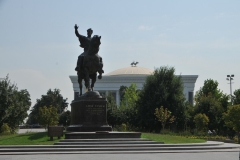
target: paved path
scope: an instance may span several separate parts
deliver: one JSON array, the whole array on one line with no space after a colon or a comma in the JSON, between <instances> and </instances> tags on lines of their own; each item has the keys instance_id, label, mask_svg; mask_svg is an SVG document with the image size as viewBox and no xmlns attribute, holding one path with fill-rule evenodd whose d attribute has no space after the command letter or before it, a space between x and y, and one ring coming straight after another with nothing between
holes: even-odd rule
<instances>
[{"instance_id":1,"label":"paved path","mask_svg":"<svg viewBox=\"0 0 240 160\"><path fill-rule=\"evenodd\" d=\"M57 154L37 155L2 155L0 156L0 160L239 160L239 152L205 152L201 153L166 153L146 154Z\"/></svg>"},{"instance_id":2,"label":"paved path","mask_svg":"<svg viewBox=\"0 0 240 160\"><path fill-rule=\"evenodd\" d=\"M17 133L22 134L20 133L34 132L45 132L47 131L43 128L29 128L27 129L19 129ZM0 158L0 160L1 160L1 159Z\"/></svg>"}]
</instances>

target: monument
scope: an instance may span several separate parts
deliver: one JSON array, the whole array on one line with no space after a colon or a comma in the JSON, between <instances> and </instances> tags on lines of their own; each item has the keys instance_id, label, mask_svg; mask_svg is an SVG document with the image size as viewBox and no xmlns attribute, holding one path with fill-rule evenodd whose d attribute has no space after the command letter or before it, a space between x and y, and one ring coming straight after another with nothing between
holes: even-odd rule
<instances>
[{"instance_id":1,"label":"monument","mask_svg":"<svg viewBox=\"0 0 240 160\"><path fill-rule=\"evenodd\" d=\"M72 101L71 106L71 125L67 129L67 131L74 132L95 132L112 131L112 127L107 124L107 102L106 98L101 97L98 91L93 90L97 77L98 72L98 79L102 79L102 73L104 73L103 68L103 64L102 57L98 55L99 49L101 36L95 35L92 38L91 36L93 32L91 28L87 30L87 37L83 36L78 33L78 25L74 25L75 33L78 38L80 43L80 47L84 48L84 52L78 56L77 65L75 69L77 72L80 91L80 97ZM87 90L86 94L82 94L82 80L84 80L84 83ZM91 79L91 84L89 83Z\"/></svg>"}]
</instances>

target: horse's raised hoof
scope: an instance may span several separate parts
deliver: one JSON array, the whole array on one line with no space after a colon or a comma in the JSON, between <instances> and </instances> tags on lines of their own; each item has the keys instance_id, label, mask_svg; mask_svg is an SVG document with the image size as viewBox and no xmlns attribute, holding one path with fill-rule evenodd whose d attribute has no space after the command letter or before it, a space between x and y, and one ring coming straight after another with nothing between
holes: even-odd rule
<instances>
[{"instance_id":1,"label":"horse's raised hoof","mask_svg":"<svg viewBox=\"0 0 240 160\"><path fill-rule=\"evenodd\" d=\"M102 75L100 75L99 74L98 79L102 79Z\"/></svg>"}]
</instances>

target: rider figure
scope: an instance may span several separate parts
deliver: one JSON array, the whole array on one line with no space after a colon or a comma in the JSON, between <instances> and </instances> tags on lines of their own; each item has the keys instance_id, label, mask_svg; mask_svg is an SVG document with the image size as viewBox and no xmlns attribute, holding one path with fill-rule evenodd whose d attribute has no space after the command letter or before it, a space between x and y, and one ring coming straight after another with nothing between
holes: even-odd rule
<instances>
[{"instance_id":1,"label":"rider figure","mask_svg":"<svg viewBox=\"0 0 240 160\"><path fill-rule=\"evenodd\" d=\"M75 27L75 33L79 40L80 44L79 46L83 48L84 48L84 52L78 57L78 60L77 65L75 69L77 71L79 71L83 69L83 63L84 55L85 55L89 48L90 42L92 38L91 36L93 32L93 31L90 27L87 31L87 37L79 34L78 31L78 27L75 23L74 29Z\"/></svg>"}]
</instances>

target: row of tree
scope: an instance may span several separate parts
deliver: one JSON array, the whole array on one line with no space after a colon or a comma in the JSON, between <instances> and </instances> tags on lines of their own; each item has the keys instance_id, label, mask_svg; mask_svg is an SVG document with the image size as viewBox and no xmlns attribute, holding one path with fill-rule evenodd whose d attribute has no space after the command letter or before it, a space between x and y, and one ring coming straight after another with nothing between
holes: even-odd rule
<instances>
[{"instance_id":1,"label":"row of tree","mask_svg":"<svg viewBox=\"0 0 240 160\"><path fill-rule=\"evenodd\" d=\"M49 89L46 94L47 95L42 95L40 99L37 99L35 105L30 109L31 105L31 101L29 92L25 89L26 90L18 90L17 85L10 82L8 75L0 81L0 133L5 132L9 132L14 133L20 124L23 124L25 119L28 117L27 124L31 125L34 124L38 124L42 125L46 127L49 125L56 125L56 124L65 126L70 124L70 111L67 110L68 105L67 98L63 98L61 94L59 89L55 89L53 90ZM28 115L28 110L30 110L30 114Z\"/></svg>"},{"instance_id":2,"label":"row of tree","mask_svg":"<svg viewBox=\"0 0 240 160\"><path fill-rule=\"evenodd\" d=\"M127 124L128 129L152 132L158 132L162 129L169 128L174 131L179 131L188 130L192 131L196 129L199 131L214 130L219 134L226 135L232 135L236 132L240 132L240 125L239 121L240 111L240 89L236 90L233 97L232 96L234 107L229 101L230 97L222 92L218 87L218 82L211 79L206 80L203 86L196 92L194 105L187 102L183 93L183 84L180 76L175 76L175 69L172 67L161 67L157 69L156 68L153 74L147 77L142 90L137 90L136 84L132 84L128 87L124 86L120 87L121 102L120 106L117 106L114 97L110 94L107 95L108 103L108 121L113 127L117 125ZM17 125L21 124L27 116L27 112L31 105L29 93L25 90L18 90L15 84L11 84L10 80L7 77L0 82L0 127L7 123L13 133ZM40 99L37 99L35 105L32 107L30 115L28 117L27 124L41 124L45 126L58 124L66 126L70 124L70 111L67 111L67 98L63 98L59 89L49 89L45 95L42 95Z\"/></svg>"},{"instance_id":3,"label":"row of tree","mask_svg":"<svg viewBox=\"0 0 240 160\"><path fill-rule=\"evenodd\" d=\"M153 75L148 76L142 90L138 91L135 83L128 87L124 86L120 87L121 105L117 107L111 94L107 95L108 101L108 122L114 126L122 124L128 124L131 128L141 130L141 131L158 132L165 127L169 128L174 131L181 131L186 130L193 131L197 129L199 131L214 130L219 134L224 135L228 134L229 135L233 134L233 130L238 131L230 121L228 116L233 108L239 108L237 107L233 107L229 101L230 97L222 92L218 87L218 82L211 79L206 80L203 86L196 92L195 99L195 104L193 105L187 102L183 93L183 84L180 76L175 76L175 69L172 67L160 67L154 71ZM234 92L233 101L234 105L240 104L240 88ZM206 123L201 127L201 123L197 123L203 121ZM240 118L240 114L236 111L235 112Z\"/></svg>"}]
</instances>

